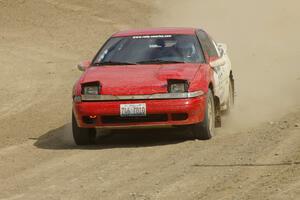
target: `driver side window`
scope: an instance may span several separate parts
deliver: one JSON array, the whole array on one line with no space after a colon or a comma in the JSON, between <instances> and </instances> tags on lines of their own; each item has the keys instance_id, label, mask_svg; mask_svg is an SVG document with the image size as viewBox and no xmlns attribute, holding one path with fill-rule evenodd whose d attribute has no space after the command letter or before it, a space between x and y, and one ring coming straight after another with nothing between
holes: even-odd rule
<instances>
[{"instance_id":1,"label":"driver side window","mask_svg":"<svg viewBox=\"0 0 300 200\"><path fill-rule=\"evenodd\" d=\"M211 57L219 58L220 57L220 53L217 49L214 43L210 38L204 31L200 30L197 33L197 35L205 51L206 53L207 51L208 56Z\"/></svg>"}]
</instances>

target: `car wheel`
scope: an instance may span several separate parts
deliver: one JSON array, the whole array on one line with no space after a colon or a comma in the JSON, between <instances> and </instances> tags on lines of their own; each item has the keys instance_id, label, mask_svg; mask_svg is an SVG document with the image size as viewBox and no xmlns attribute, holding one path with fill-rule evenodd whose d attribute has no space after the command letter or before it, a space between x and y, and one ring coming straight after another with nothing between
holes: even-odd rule
<instances>
[{"instance_id":1,"label":"car wheel","mask_svg":"<svg viewBox=\"0 0 300 200\"><path fill-rule=\"evenodd\" d=\"M193 134L196 139L207 140L213 137L214 136L215 128L215 109L214 98L213 94L211 90L209 90L207 94L206 102L205 115L203 122L193 125L192 130Z\"/></svg>"},{"instance_id":2,"label":"car wheel","mask_svg":"<svg viewBox=\"0 0 300 200\"><path fill-rule=\"evenodd\" d=\"M73 136L74 140L77 145L91 145L96 143L96 130L93 128L82 128L78 127L77 122L75 118L74 113L72 113L72 126Z\"/></svg>"},{"instance_id":3,"label":"car wheel","mask_svg":"<svg viewBox=\"0 0 300 200\"><path fill-rule=\"evenodd\" d=\"M233 107L234 103L234 96L233 83L231 79L230 78L229 85L229 93L227 102L226 106L227 104L226 108L227 106L225 113L225 114L229 114Z\"/></svg>"}]
</instances>

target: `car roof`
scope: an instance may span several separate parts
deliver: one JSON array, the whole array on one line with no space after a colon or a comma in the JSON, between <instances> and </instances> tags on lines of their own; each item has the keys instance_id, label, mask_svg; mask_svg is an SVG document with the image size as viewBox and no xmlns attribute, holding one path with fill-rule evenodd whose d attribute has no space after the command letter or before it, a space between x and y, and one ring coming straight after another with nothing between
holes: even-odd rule
<instances>
[{"instance_id":1,"label":"car roof","mask_svg":"<svg viewBox=\"0 0 300 200\"><path fill-rule=\"evenodd\" d=\"M181 27L183 28L159 28L141 29L136 29L123 31L115 33L112 37L122 37L131 36L146 35L150 35L169 34L175 34L190 35L194 35L196 30L198 29L194 28L185 28Z\"/></svg>"}]
</instances>

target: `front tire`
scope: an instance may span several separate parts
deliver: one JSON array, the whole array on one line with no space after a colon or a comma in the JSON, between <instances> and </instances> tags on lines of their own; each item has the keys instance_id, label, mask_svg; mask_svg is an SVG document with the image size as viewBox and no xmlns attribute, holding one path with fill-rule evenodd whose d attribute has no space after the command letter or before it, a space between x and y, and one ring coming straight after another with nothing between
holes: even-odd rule
<instances>
[{"instance_id":1,"label":"front tire","mask_svg":"<svg viewBox=\"0 0 300 200\"><path fill-rule=\"evenodd\" d=\"M78 127L77 122L75 118L74 113L72 113L72 126L73 136L74 140L77 145L91 145L96 143L96 130L93 128L82 128Z\"/></svg>"},{"instance_id":2,"label":"front tire","mask_svg":"<svg viewBox=\"0 0 300 200\"><path fill-rule=\"evenodd\" d=\"M215 128L215 108L214 97L212 92L209 88L206 99L205 116L204 120L201 123L193 125L192 130L193 134L196 139L206 140L210 139L214 136Z\"/></svg>"}]
</instances>

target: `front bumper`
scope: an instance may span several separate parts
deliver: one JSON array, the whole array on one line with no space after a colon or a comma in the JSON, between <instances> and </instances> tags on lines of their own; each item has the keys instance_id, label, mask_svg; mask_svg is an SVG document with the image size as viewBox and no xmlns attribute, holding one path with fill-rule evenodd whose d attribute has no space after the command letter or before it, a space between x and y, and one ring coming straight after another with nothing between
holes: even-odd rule
<instances>
[{"instance_id":1,"label":"front bumper","mask_svg":"<svg viewBox=\"0 0 300 200\"><path fill-rule=\"evenodd\" d=\"M79 127L86 128L104 128L115 129L147 127L170 127L175 126L195 124L203 121L205 114L205 109L206 95L195 97L196 98L178 99L144 100L108 101L86 102L73 103L73 110ZM145 103L147 108L147 117L140 117L126 118L120 117L120 104L135 104L138 103Z\"/></svg>"}]
</instances>

